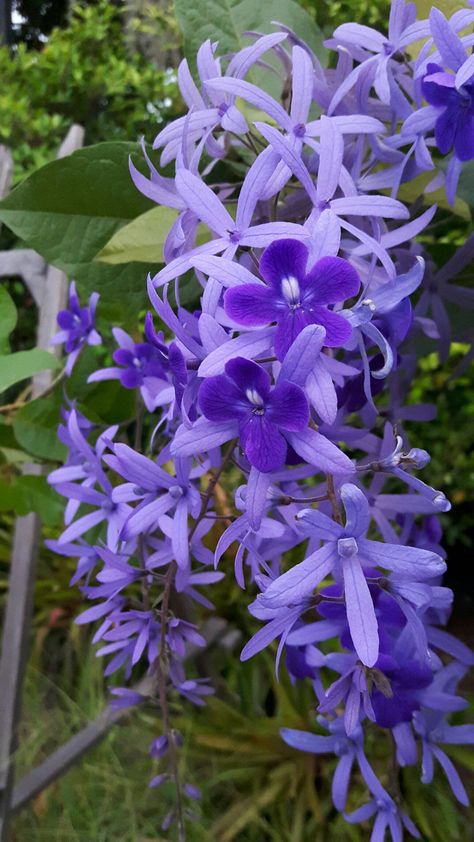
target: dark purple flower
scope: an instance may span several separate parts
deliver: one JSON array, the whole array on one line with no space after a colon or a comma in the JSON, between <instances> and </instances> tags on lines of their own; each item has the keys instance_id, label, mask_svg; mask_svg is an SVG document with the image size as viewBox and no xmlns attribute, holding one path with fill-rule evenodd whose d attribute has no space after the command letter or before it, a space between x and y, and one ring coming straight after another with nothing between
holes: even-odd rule
<instances>
[{"instance_id":1,"label":"dark purple flower","mask_svg":"<svg viewBox=\"0 0 474 842\"><path fill-rule=\"evenodd\" d=\"M437 147L442 154L447 154L453 146L458 160L467 161L474 158L474 76L457 89L455 75L445 72L440 65L430 63L427 68L428 72L423 78L422 87L423 93L428 103L440 110L435 125L435 135Z\"/></svg>"},{"instance_id":2,"label":"dark purple flower","mask_svg":"<svg viewBox=\"0 0 474 842\"><path fill-rule=\"evenodd\" d=\"M135 343L131 336L119 328L113 328L113 335L120 347L112 355L117 367L111 367L98 370L89 377L88 382L95 382L113 379L118 379L123 387L127 389L139 388L147 409L151 412L158 406L169 402L174 397L174 391L168 383L165 365L167 361L160 349L149 342Z\"/></svg>"},{"instance_id":3,"label":"dark purple flower","mask_svg":"<svg viewBox=\"0 0 474 842\"><path fill-rule=\"evenodd\" d=\"M307 272L308 250L304 244L296 240L285 239L273 242L265 250L260 261L260 273L269 286L247 284L227 289L224 298L224 306L228 315L238 323L248 326L263 325L276 320L275 350L279 359L283 359L298 334L309 324L321 324L326 330L325 346L335 347L344 344L351 334L351 326L344 317L328 309L328 305L343 301L357 294L360 284L358 274L348 261L338 257L323 257Z\"/></svg>"},{"instance_id":4,"label":"dark purple flower","mask_svg":"<svg viewBox=\"0 0 474 842\"><path fill-rule=\"evenodd\" d=\"M66 373L70 375L80 352L85 344L94 345L101 345L102 339L95 326L95 313L99 297L98 293L93 293L90 297L88 306L81 307L74 282L70 282L68 308L58 313L57 320L60 330L53 339L54 344L64 344L68 358L66 366Z\"/></svg>"},{"instance_id":5,"label":"dark purple flower","mask_svg":"<svg viewBox=\"0 0 474 842\"><path fill-rule=\"evenodd\" d=\"M388 680L390 688L389 692L384 692L375 685L372 691L371 700L375 715L375 720L380 727L392 728L401 722L409 722L415 710L419 709L421 702L421 691L429 686L432 681L432 671L429 665L404 657L400 665L391 657L381 656L376 666L380 669Z\"/></svg>"},{"instance_id":6,"label":"dark purple flower","mask_svg":"<svg viewBox=\"0 0 474 842\"><path fill-rule=\"evenodd\" d=\"M275 470L284 464L287 452L287 443L280 430L295 432L305 430L309 420L309 408L304 394L301 388L290 382L283 382L272 389L269 374L255 362L238 357L226 363L225 374L209 378L202 384L199 395L200 406L206 418L217 423L237 419L242 447L250 463L263 473Z\"/></svg>"}]
</instances>

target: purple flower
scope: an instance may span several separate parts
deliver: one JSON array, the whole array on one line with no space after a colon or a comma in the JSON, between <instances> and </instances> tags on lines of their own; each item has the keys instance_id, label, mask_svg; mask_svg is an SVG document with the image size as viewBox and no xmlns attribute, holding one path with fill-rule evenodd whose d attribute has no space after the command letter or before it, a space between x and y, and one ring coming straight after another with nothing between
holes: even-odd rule
<instances>
[{"instance_id":1,"label":"purple flower","mask_svg":"<svg viewBox=\"0 0 474 842\"><path fill-rule=\"evenodd\" d=\"M259 597L263 605L273 607L290 605L306 599L331 571L337 580L343 582L347 617L353 644L362 662L368 666L373 666L377 660L379 652L379 632L373 601L363 568L377 566L394 571L398 575L412 580L432 578L446 570L445 562L436 554L416 548L373 541L364 537L370 522L369 507L364 493L353 484L344 484L341 490L341 497L346 513L345 528L317 510L307 509L300 512L299 517L307 522L310 530L319 538L327 542L319 549L271 583L267 590Z\"/></svg>"},{"instance_id":2,"label":"purple flower","mask_svg":"<svg viewBox=\"0 0 474 842\"><path fill-rule=\"evenodd\" d=\"M93 345L101 345L102 339L95 326L95 313L99 297L98 293L93 293L90 297L88 306L81 307L74 282L70 282L68 308L58 313L57 320L60 330L53 339L54 344L64 344L68 359L66 365L66 373L70 375L81 350L86 344Z\"/></svg>"},{"instance_id":3,"label":"purple flower","mask_svg":"<svg viewBox=\"0 0 474 842\"><path fill-rule=\"evenodd\" d=\"M407 85L404 63L397 61L397 54L402 53L411 43L429 35L428 21L416 22L416 8L413 3L402 0L392 0L388 28L388 38L370 27L356 23L345 23L335 29L333 38L327 45L337 50L342 47L361 62L347 76L337 90L327 112L332 113L355 84L358 84L359 99L363 96L362 89L366 100L372 84L381 102L390 105L398 116L406 115L410 107L402 89Z\"/></svg>"},{"instance_id":4,"label":"purple flower","mask_svg":"<svg viewBox=\"0 0 474 842\"><path fill-rule=\"evenodd\" d=\"M350 814L344 813L345 820L352 824L365 821L375 815L375 819L371 837L372 842L382 842L386 837L386 831L389 830L393 842L399 842L403 839L404 827L414 837L419 839L420 835L416 827L408 816L393 800L384 790L383 795L377 792L370 801Z\"/></svg>"},{"instance_id":5,"label":"purple flower","mask_svg":"<svg viewBox=\"0 0 474 842\"><path fill-rule=\"evenodd\" d=\"M431 784L434 774L434 760L438 761L443 769L453 792L458 800L466 807L469 803L468 795L458 773L447 754L438 744L465 745L474 743L474 725L467 724L451 726L447 723L443 714L436 711L423 710L416 712L413 719L415 731L422 743L422 783Z\"/></svg>"},{"instance_id":6,"label":"purple flower","mask_svg":"<svg viewBox=\"0 0 474 842\"><path fill-rule=\"evenodd\" d=\"M113 454L105 457L107 464L128 481L124 484L118 486L113 490L112 499L117 504L140 501L138 505L122 523L121 537L126 541L158 528L161 517L173 509L174 527L172 531L172 545L176 561L180 567L187 567L189 559L189 543L187 537L187 526L189 514L196 517L200 509L201 501L199 492L190 481L190 460L176 458L176 476L172 476L154 462L126 445L118 443L114 448Z\"/></svg>"},{"instance_id":7,"label":"purple flower","mask_svg":"<svg viewBox=\"0 0 474 842\"><path fill-rule=\"evenodd\" d=\"M200 406L205 417L218 423L236 419L238 426L238 432L244 452L251 464L263 473L275 470L284 464L287 453L287 443L281 431L297 432L305 429L309 420L309 409L304 393L300 387L288 382L284 382L272 389L270 378L264 368L249 360L239 357L226 363L225 374L209 378L202 384L199 395Z\"/></svg>"},{"instance_id":8,"label":"purple flower","mask_svg":"<svg viewBox=\"0 0 474 842\"><path fill-rule=\"evenodd\" d=\"M260 273L269 286L246 284L227 289L224 298L224 306L227 313L237 323L247 326L255 326L277 321L277 329L274 342L276 354L282 360L298 334L309 324L321 324L326 330L325 345L332 347L343 345L351 334L351 326L345 318L329 309L327 305L334 304L356 295L361 284L356 271L346 260L338 257L323 257L307 272L308 250L304 244L296 240L284 239L275 241L266 248L260 261Z\"/></svg>"},{"instance_id":9,"label":"purple flower","mask_svg":"<svg viewBox=\"0 0 474 842\"><path fill-rule=\"evenodd\" d=\"M428 72L423 78L422 91L428 103L437 109L438 114L435 125L435 136L437 147L442 154L447 154L453 146L457 157L462 161L471 160L474 156L474 67L472 77L464 82L463 86L457 87L455 75L443 71L442 67L436 64L430 63L427 68Z\"/></svg>"},{"instance_id":10,"label":"purple flower","mask_svg":"<svg viewBox=\"0 0 474 842\"><path fill-rule=\"evenodd\" d=\"M285 728L281 729L280 733L285 742L292 747L305 752L317 754L334 753L339 758L334 774L332 784L332 798L336 809L343 812L346 805L348 790L353 764L357 760L361 773L369 788L378 782L375 773L368 762L363 749L363 732L359 724L351 735L347 737L342 716L331 721L319 716L318 722L330 731L330 735L321 736L308 732Z\"/></svg>"},{"instance_id":11,"label":"purple flower","mask_svg":"<svg viewBox=\"0 0 474 842\"><path fill-rule=\"evenodd\" d=\"M182 96L190 110L188 114L173 121L160 132L153 143L154 149L164 147L161 157L161 165L164 166L179 154L182 148L184 138L189 147L204 136L209 154L215 157L222 157L225 153L225 145L215 140L211 132L218 127L224 131L236 134L245 134L248 130L247 122L234 103L235 96L222 95L208 88L206 81L220 75L220 61L215 57L216 45L207 39L201 46L197 55L197 63L198 79L202 86L202 92L198 89L192 76L186 58L181 62L178 69L178 83ZM228 67L228 73L238 78L243 77L260 58L267 51L274 47L286 38L286 33L278 32L258 38L255 43L242 49L233 56Z\"/></svg>"},{"instance_id":12,"label":"purple flower","mask_svg":"<svg viewBox=\"0 0 474 842\"><path fill-rule=\"evenodd\" d=\"M170 402L174 396L174 390L168 382L165 366L167 361L161 350L151 343L136 343L126 332L119 328L113 328L113 334L115 339L120 346L113 354L113 359L117 366L101 369L93 373L88 379L88 383L114 379L118 379L123 387L127 389L139 388L147 409L151 412L159 405Z\"/></svg>"}]
</instances>

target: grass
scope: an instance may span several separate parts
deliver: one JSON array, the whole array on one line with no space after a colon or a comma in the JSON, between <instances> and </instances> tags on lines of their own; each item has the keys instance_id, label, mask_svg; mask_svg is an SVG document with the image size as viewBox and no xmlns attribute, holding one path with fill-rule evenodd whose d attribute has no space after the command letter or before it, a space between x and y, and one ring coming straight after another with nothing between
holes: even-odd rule
<instances>
[{"instance_id":1,"label":"grass","mask_svg":"<svg viewBox=\"0 0 474 842\"><path fill-rule=\"evenodd\" d=\"M188 705L181 711L177 709L175 722L186 737L182 763L183 778L203 788L203 801L197 808L197 820L189 825L188 842L363 842L370 837L368 829L349 826L333 809L330 797L330 776L335 760L295 752L280 741L280 726L311 728L311 705L308 688L291 686L283 676L279 684L274 680L270 656L264 656L247 665L237 685L233 680L238 668L228 664L230 683L235 689L227 699L213 698L205 710L197 712ZM159 828L172 802L171 788L149 789L146 785L156 770L147 753L150 741L160 733L159 722L153 712L137 712L112 729L100 745L85 755L77 765L38 796L13 819L12 842L160 842L176 838L173 831L165 835ZM61 677L62 687L35 666L30 666L26 682L20 745L16 760L18 776L27 772L95 716L105 703L100 664L90 652L80 660L71 688L69 678ZM473 814L457 808L441 775L428 788L421 785L414 770L406 771L403 780L413 816L427 842L470 842ZM368 734L368 750L384 769L384 740ZM474 763L471 754L461 749L459 771L472 781ZM359 806L366 797L358 779L349 809Z\"/></svg>"}]
</instances>

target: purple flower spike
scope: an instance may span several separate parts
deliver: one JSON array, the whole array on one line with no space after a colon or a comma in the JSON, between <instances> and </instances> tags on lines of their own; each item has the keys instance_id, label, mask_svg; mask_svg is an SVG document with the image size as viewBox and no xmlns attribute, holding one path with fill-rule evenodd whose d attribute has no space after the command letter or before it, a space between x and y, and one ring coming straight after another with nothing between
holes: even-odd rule
<instances>
[{"instance_id":1,"label":"purple flower spike","mask_svg":"<svg viewBox=\"0 0 474 842\"><path fill-rule=\"evenodd\" d=\"M436 108L439 114L435 124L435 135L437 147L442 154L447 154L453 145L457 159L463 161L474 159L474 76L465 82L460 88L456 88L456 79L454 75L443 71L442 67L436 64L429 64L422 83L422 91L428 103Z\"/></svg>"},{"instance_id":2,"label":"purple flower spike","mask_svg":"<svg viewBox=\"0 0 474 842\"><path fill-rule=\"evenodd\" d=\"M348 261L338 257L323 257L307 272L308 250L304 244L296 240L285 239L275 241L266 248L260 262L260 273L269 286L247 284L229 289L225 292L224 305L227 314L236 322L248 326L263 325L273 321L278 322L274 345L278 358L283 359L298 334L309 324L321 324L326 330L325 345L332 347L343 345L351 335L352 330L348 321L342 316L328 309L328 305L343 301L357 294L360 284L358 274Z\"/></svg>"},{"instance_id":3,"label":"purple flower spike","mask_svg":"<svg viewBox=\"0 0 474 842\"><path fill-rule=\"evenodd\" d=\"M207 419L214 422L238 421L241 444L250 463L262 472L270 472L282 466L286 460L287 444L280 430L295 432L305 430L309 420L309 408L302 389L291 382L283 382L271 390L269 376L263 368L254 362L238 357L228 362L225 367L225 374L207 379L201 387L199 396L201 409Z\"/></svg>"}]
</instances>

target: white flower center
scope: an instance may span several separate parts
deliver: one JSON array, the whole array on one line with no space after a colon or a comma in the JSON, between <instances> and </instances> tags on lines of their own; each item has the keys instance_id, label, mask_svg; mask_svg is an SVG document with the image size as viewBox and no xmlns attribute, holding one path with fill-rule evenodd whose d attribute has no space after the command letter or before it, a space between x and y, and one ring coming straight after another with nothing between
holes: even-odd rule
<instances>
[{"instance_id":1,"label":"white flower center","mask_svg":"<svg viewBox=\"0 0 474 842\"><path fill-rule=\"evenodd\" d=\"M297 279L293 277L283 278L281 286L282 286L282 292L289 304L294 305L298 304L300 299L300 291L299 284Z\"/></svg>"},{"instance_id":2,"label":"white flower center","mask_svg":"<svg viewBox=\"0 0 474 842\"><path fill-rule=\"evenodd\" d=\"M258 392L254 389L246 389L246 397L250 403L257 407L263 407L263 401L261 397Z\"/></svg>"}]
</instances>

